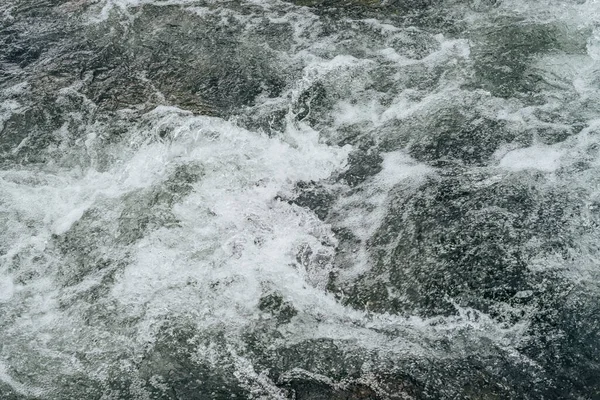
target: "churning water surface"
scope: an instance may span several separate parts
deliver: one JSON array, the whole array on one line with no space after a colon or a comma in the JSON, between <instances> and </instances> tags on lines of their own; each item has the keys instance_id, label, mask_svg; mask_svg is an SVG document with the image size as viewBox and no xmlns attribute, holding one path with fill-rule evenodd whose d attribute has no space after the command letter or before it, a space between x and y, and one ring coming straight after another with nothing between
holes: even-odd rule
<instances>
[{"instance_id":1,"label":"churning water surface","mask_svg":"<svg viewBox=\"0 0 600 400\"><path fill-rule=\"evenodd\" d=\"M600 399L600 1L594 0L3 0L0 4L0 400L298 399Z\"/></svg>"}]
</instances>

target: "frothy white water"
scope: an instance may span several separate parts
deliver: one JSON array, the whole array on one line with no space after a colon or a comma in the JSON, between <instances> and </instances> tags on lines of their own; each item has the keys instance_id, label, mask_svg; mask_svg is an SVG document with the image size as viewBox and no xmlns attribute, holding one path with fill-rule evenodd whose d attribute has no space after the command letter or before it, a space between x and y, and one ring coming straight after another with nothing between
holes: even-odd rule
<instances>
[{"instance_id":1,"label":"frothy white water","mask_svg":"<svg viewBox=\"0 0 600 400\"><path fill-rule=\"evenodd\" d=\"M560 163L561 151L550 146L533 146L529 147L513 150L504 155L500 161L499 166L511 170L534 169L546 172L553 172L559 167Z\"/></svg>"},{"instance_id":2,"label":"frothy white water","mask_svg":"<svg viewBox=\"0 0 600 400\"><path fill-rule=\"evenodd\" d=\"M319 144L317 135L308 128L289 129L286 138L292 145L278 139L271 139L244 131L229 124L193 118L173 134L178 137L167 146L173 157L168 163L200 163L203 177L194 185L194 192L173 207L178 227L158 230L138 242L133 264L128 266L112 291L113 295L133 307L146 303L152 311L144 311L151 319L158 314L188 312L200 313L205 324L210 325L210 321L233 326L252 316L264 285L269 283L277 287L303 292L312 286L322 289L326 279L327 263L331 255L333 238L327 227L307 211L274 199L279 192L299 180L322 179L344 163L347 149L337 149ZM308 246L325 261L321 271L305 271L295 266L294 257L302 246ZM313 296L299 294L300 299ZM196 132L188 130L193 125Z\"/></svg>"},{"instance_id":3,"label":"frothy white water","mask_svg":"<svg viewBox=\"0 0 600 400\"><path fill-rule=\"evenodd\" d=\"M282 332L288 344L323 337L356 341L360 346L393 352L424 352L416 339L466 329L474 323L485 337L513 337L514 326L507 331L489 319L464 317L445 320L406 319L388 315L375 316L343 306L325 291L337 241L330 227L306 209L275 199L278 193L291 190L296 181L322 180L344 166L350 146L340 148L320 143L318 134L304 124L290 125L282 137L272 137L248 131L216 118L196 117L175 109L160 108L146 115L150 129L130 130L134 151L119 149L122 158L108 172L89 170L84 172L23 170L2 172L3 209L11 216L3 237L0 307L8 311L2 330L5 352L35 355L10 364L20 371L33 371L42 362L50 370L35 377L36 390L51 385L54 376L81 373L101 379L104 372L96 370L98 363L108 366L121 351L138 352L153 339L162 325L176 318L192 319L201 331L225 329L234 338L262 318L257 304L263 294L276 289L299 313ZM382 216L383 194L398 181L430 172L400 153L386 155L383 170L368 184L369 190L360 197L348 197L343 208L368 197L373 212L359 210L344 222L364 238L371 234ZM128 203L157 195L151 190L168 182L176 168L187 167L200 171L197 179L189 182L191 192L172 204L172 223L147 230L126 218ZM70 230L76 233L70 252L90 252L90 263L100 263L107 257L123 265L116 270L97 267L73 284L64 285L65 277L78 276L81 265L56 247L56 235L69 235ZM130 245L122 246L118 224L142 230L142 237ZM109 274L114 273L113 282L102 297L88 297L105 286ZM1 380L16 388L21 386L6 372ZM85 365L73 357L75 353L87 355ZM165 139L156 139L166 126L169 133ZM398 331L393 339L380 331ZM151 213L168 211L159 204ZM306 254L304 261L297 261L298 253ZM358 269L368 267L357 258ZM86 241L85 235L91 235L92 247ZM87 146L94 147L93 137ZM99 233L95 227L107 228Z\"/></svg>"}]
</instances>

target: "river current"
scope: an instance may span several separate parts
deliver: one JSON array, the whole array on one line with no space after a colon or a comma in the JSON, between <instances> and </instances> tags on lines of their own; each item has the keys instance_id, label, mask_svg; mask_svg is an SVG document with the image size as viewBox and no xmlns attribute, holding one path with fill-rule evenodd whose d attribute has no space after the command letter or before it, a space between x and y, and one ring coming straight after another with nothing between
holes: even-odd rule
<instances>
[{"instance_id":1,"label":"river current","mask_svg":"<svg viewBox=\"0 0 600 400\"><path fill-rule=\"evenodd\" d=\"M600 399L600 1L594 0L3 0L0 4L0 400L295 399L299 400L386 399Z\"/></svg>"}]
</instances>

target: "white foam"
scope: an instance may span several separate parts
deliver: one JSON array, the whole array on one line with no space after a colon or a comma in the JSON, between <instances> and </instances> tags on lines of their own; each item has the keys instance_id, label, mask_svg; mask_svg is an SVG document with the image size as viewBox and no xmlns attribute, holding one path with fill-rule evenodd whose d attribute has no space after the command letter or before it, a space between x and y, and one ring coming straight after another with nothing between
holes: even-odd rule
<instances>
[{"instance_id":1,"label":"white foam","mask_svg":"<svg viewBox=\"0 0 600 400\"><path fill-rule=\"evenodd\" d=\"M382 34L386 35L393 34L393 33L401 31L402 29L390 24L386 23L382 23L382 22L375 19L364 19L361 21L369 25L374 28L379 30Z\"/></svg>"},{"instance_id":2,"label":"white foam","mask_svg":"<svg viewBox=\"0 0 600 400\"><path fill-rule=\"evenodd\" d=\"M68 214L58 220L55 224L54 233L58 235L62 234L68 231L74 223L80 219L85 211L89 206L90 205L78 207L69 212Z\"/></svg>"},{"instance_id":3,"label":"white foam","mask_svg":"<svg viewBox=\"0 0 600 400\"><path fill-rule=\"evenodd\" d=\"M29 89L30 85L27 81L25 81L14 85L7 88L2 91L5 96L13 96L22 94L26 93Z\"/></svg>"},{"instance_id":4,"label":"white foam","mask_svg":"<svg viewBox=\"0 0 600 400\"><path fill-rule=\"evenodd\" d=\"M8 302L12 297L15 289L13 281L10 276L0 276L0 303Z\"/></svg>"},{"instance_id":5,"label":"white foam","mask_svg":"<svg viewBox=\"0 0 600 400\"><path fill-rule=\"evenodd\" d=\"M411 59L405 56L399 54L392 48L385 48L378 51L377 53L384 57L384 58L388 60L396 63L402 65L418 64L419 62Z\"/></svg>"},{"instance_id":6,"label":"white foam","mask_svg":"<svg viewBox=\"0 0 600 400\"><path fill-rule=\"evenodd\" d=\"M301 246L310 246L315 254L319 252L326 258L331 256L332 249L322 244L330 230L310 212L274 199L279 191L299 180L317 180L327 177L344 163L349 149L341 149L320 144L318 134L302 124L295 128L291 125L283 138L271 138L244 130L218 119L155 112L157 121L152 125L158 127L168 119L179 118L178 127L173 134L174 140L167 144L151 144L142 149L121 169L125 171L159 171L165 163L201 163L204 177L194 185L194 192L174 208L180 227L159 230L141 240L136 251L136 261L126 269L112 290L113 296L136 313L140 304L145 304L144 316L158 320L166 313L201 313L205 324L244 325L247 317L253 314L264 283L270 281L273 286L300 292L324 287L327 268L313 270L294 267L296 253ZM161 178L146 172L145 179L130 179L132 172L127 172L128 180L122 181L131 187L145 180L155 181ZM154 162L160 153L163 159Z\"/></svg>"},{"instance_id":7,"label":"white foam","mask_svg":"<svg viewBox=\"0 0 600 400\"><path fill-rule=\"evenodd\" d=\"M515 171L529 169L533 169L545 172L553 172L561 165L560 162L564 152L560 149L552 146L538 145L512 150L508 152L500 159L499 166L506 169Z\"/></svg>"},{"instance_id":8,"label":"white foam","mask_svg":"<svg viewBox=\"0 0 600 400\"><path fill-rule=\"evenodd\" d=\"M378 125L380 116L383 110L383 108L377 100L374 99L366 103L353 104L345 101L340 101L336 106L337 109L334 115L334 123L336 126L349 125L366 121L370 122Z\"/></svg>"}]
</instances>

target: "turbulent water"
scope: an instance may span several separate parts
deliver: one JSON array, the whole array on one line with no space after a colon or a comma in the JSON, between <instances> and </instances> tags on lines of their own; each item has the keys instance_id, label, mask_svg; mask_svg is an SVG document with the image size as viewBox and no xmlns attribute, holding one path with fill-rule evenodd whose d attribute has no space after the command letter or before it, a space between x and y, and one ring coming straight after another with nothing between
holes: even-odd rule
<instances>
[{"instance_id":1,"label":"turbulent water","mask_svg":"<svg viewBox=\"0 0 600 400\"><path fill-rule=\"evenodd\" d=\"M600 399L600 4L599 0L1 0L0 5L0 400L124 399Z\"/></svg>"}]
</instances>

